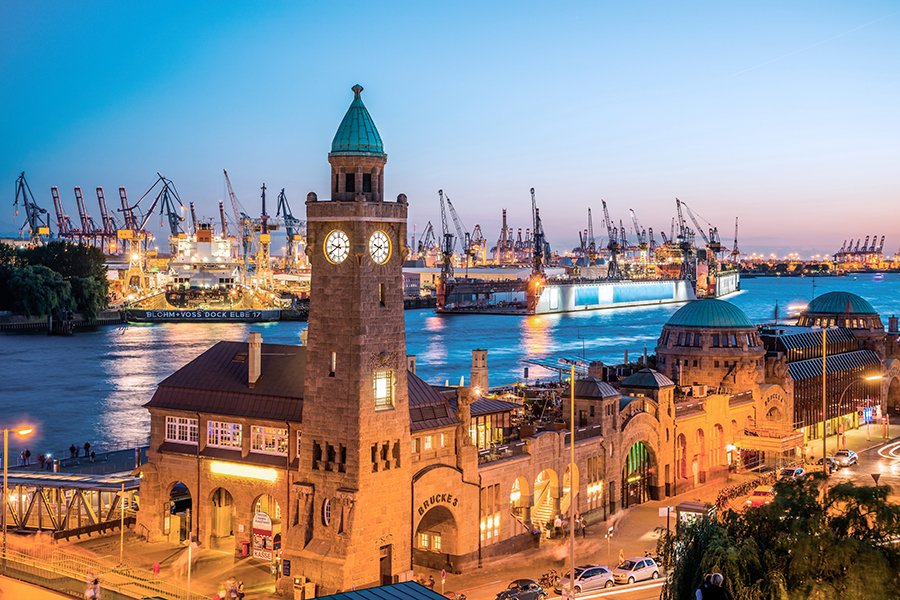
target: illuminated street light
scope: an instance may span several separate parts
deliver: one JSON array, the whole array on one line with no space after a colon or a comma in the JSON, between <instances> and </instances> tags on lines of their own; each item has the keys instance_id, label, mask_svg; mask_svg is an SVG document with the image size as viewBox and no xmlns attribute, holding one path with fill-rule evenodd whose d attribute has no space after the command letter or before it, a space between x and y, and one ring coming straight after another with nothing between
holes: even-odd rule
<instances>
[{"instance_id":1,"label":"illuminated street light","mask_svg":"<svg viewBox=\"0 0 900 600\"><path fill-rule=\"evenodd\" d=\"M8 496L8 436L10 431L15 431L18 435L23 436L29 435L34 431L31 427L19 429L3 429L4 440L3 463L3 487L2 498L5 500ZM2 520L2 526L3 530L2 543L2 554L4 561L4 568L7 552L7 520L8 504L3 505Z\"/></svg>"}]
</instances>

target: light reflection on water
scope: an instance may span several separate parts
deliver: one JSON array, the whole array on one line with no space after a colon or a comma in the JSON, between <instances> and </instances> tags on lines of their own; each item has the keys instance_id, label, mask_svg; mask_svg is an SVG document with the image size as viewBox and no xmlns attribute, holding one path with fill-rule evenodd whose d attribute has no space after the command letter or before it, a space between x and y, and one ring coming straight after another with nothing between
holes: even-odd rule
<instances>
[{"instance_id":1,"label":"light reflection on water","mask_svg":"<svg viewBox=\"0 0 900 600\"><path fill-rule=\"evenodd\" d=\"M265 342L298 345L305 322L256 324L185 324L139 325L79 333L69 338L40 335L0 336L0 425L27 421L36 428L27 443L33 453L62 450L72 444L145 442L148 432L148 412L141 406L150 400L158 383L220 340L245 340L250 329L261 332ZM406 311L407 353L418 355L417 374L433 384L458 383L461 375L468 378L473 348L487 349L492 384L510 383L523 377L523 359L551 359L584 355L586 359L620 363L627 348L631 357L638 357L645 343L652 354L662 326L681 305L664 306L529 317L486 315L436 315L430 310ZM771 321L776 300L781 308L811 300L813 279L807 278L743 280L744 291L726 298L746 312L753 322ZM900 277L891 273L878 283L869 276L815 279L816 295L839 289L855 292L870 301L883 317L900 312L893 295ZM549 379L553 374L532 366L529 379ZM23 445L14 437L9 440L16 456ZM900 467L892 463L891 472Z\"/></svg>"}]
</instances>

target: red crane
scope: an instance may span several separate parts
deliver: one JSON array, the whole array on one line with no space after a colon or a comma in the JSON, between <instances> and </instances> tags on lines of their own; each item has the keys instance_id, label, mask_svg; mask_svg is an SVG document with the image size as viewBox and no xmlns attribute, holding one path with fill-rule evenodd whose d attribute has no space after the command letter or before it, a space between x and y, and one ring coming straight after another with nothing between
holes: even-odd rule
<instances>
[{"instance_id":1,"label":"red crane","mask_svg":"<svg viewBox=\"0 0 900 600\"><path fill-rule=\"evenodd\" d=\"M54 206L57 218L59 237L65 239L73 239L74 237L75 230L69 217L64 213L57 186L52 186L51 190Z\"/></svg>"}]
</instances>

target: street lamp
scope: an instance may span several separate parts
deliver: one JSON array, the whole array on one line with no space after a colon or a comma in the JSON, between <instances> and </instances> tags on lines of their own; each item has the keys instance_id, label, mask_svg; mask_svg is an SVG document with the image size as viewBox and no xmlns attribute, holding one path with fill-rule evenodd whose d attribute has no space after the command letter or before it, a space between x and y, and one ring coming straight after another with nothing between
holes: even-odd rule
<instances>
[{"instance_id":1,"label":"street lamp","mask_svg":"<svg viewBox=\"0 0 900 600\"><path fill-rule=\"evenodd\" d=\"M7 513L9 508L8 487L8 436L10 431L14 431L21 436L25 436L32 433L33 429L29 427L20 429L3 429L4 440L3 459L3 479L2 504L3 508L2 515L2 527L3 531L2 540L2 554L4 561L4 571L7 552Z\"/></svg>"},{"instance_id":2,"label":"street lamp","mask_svg":"<svg viewBox=\"0 0 900 600\"><path fill-rule=\"evenodd\" d=\"M574 406L575 394L574 390L575 380L575 361L562 358L560 362L569 363L571 368L570 373L570 453L569 480L569 493L570 549L570 560L569 589L562 588L563 597L574 600L575 596L575 522L574 518L575 504L575 494L577 490L575 486L575 455L574 451L575 439L575 413Z\"/></svg>"}]
</instances>

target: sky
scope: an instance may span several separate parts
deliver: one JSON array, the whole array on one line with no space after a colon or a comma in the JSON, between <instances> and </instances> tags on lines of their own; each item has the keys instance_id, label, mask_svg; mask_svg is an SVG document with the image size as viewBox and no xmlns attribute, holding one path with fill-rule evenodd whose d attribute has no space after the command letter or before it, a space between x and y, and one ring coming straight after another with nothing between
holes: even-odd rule
<instances>
[{"instance_id":1,"label":"sky","mask_svg":"<svg viewBox=\"0 0 900 600\"><path fill-rule=\"evenodd\" d=\"M328 150L358 82L388 154L385 197L408 194L410 231L441 223L437 190L448 193L468 230L479 224L489 242L497 240L503 207L513 228L531 227L530 188L534 187L547 237L555 251L574 248L591 207L598 239L604 198L613 220L628 223L633 208L642 226L668 235L677 197L719 230L725 246L733 246L735 217L740 218L739 247L744 252L823 254L837 251L845 239L886 235L885 252L891 256L900 246L900 109L900 5L894 2L415 2L94 2L5 2L0 9L0 232L9 236L21 227L23 215L14 218L15 180L23 170L38 203L53 213L50 186L58 186L68 215L77 215L73 187L81 186L94 220L99 218L94 187L103 186L108 201L118 207L118 186L136 201L162 175L173 181L185 205L193 200L200 216L217 217L219 199L228 202L222 170L226 168L241 204L258 215L260 186L266 183L269 212L283 187L295 216L303 219L306 193L329 197ZM150 222L160 242L165 235L155 215Z\"/></svg>"}]
</instances>

